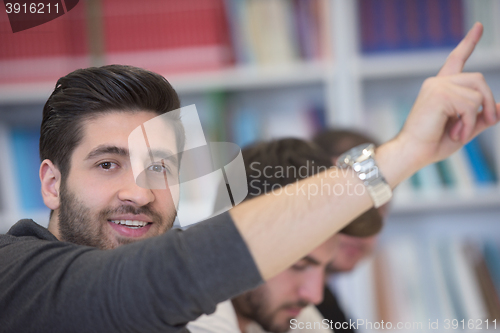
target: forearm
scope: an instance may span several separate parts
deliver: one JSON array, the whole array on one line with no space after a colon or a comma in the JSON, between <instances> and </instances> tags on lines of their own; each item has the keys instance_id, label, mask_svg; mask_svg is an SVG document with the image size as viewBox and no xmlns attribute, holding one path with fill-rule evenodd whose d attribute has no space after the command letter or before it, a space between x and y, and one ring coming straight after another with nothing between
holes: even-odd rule
<instances>
[{"instance_id":1,"label":"forearm","mask_svg":"<svg viewBox=\"0 0 500 333\"><path fill-rule=\"evenodd\" d=\"M204 313L212 312L218 303L259 284L261 279L246 246L231 220L225 214L183 232L173 230L161 236L122 246L113 250L101 250L55 241L15 238L7 236L0 237L0 320L3 332L38 332L42 331L61 332L177 332L183 325Z\"/></svg>"},{"instance_id":2,"label":"forearm","mask_svg":"<svg viewBox=\"0 0 500 333\"><path fill-rule=\"evenodd\" d=\"M324 172L277 191L270 195L263 195L240 205L231 210L231 215L244 238L264 279L268 279L290 266L329 238L373 205L372 200L363 184L351 170L341 170L333 168ZM400 140L395 139L386 143L377 149L376 158L380 170L392 188L423 166L410 152L405 150L405 144Z\"/></svg>"}]
</instances>

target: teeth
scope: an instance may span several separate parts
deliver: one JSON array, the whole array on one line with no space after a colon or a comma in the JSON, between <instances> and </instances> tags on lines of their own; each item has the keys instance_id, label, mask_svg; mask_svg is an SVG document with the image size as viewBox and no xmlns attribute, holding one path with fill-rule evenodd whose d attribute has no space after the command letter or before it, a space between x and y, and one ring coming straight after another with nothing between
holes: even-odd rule
<instances>
[{"instance_id":1,"label":"teeth","mask_svg":"<svg viewBox=\"0 0 500 333\"><path fill-rule=\"evenodd\" d=\"M141 228L147 225L148 223L146 222L134 220L111 220L111 222L112 222L119 225L126 225L124 226L135 228L133 229Z\"/></svg>"}]
</instances>

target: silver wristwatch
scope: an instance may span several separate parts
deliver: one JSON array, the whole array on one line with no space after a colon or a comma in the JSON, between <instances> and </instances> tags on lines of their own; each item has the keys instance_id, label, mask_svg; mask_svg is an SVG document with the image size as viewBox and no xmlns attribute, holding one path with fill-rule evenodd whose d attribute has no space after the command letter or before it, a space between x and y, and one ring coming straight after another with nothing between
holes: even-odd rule
<instances>
[{"instance_id":1,"label":"silver wristwatch","mask_svg":"<svg viewBox=\"0 0 500 333\"><path fill-rule=\"evenodd\" d=\"M374 159L375 151L375 144L365 143L351 149L340 156L337 161L336 166L342 168L352 168L356 173L359 179L362 180L368 191L374 203L374 207L377 208L388 202L392 196L392 190L384 178L379 171L376 163Z\"/></svg>"}]
</instances>

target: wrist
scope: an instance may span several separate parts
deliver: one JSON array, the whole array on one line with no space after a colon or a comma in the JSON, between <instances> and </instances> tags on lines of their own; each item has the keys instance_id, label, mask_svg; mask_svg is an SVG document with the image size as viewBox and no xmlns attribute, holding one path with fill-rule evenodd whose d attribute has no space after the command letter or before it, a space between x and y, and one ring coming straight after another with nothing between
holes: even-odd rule
<instances>
[{"instance_id":1,"label":"wrist","mask_svg":"<svg viewBox=\"0 0 500 333\"><path fill-rule=\"evenodd\" d=\"M423 166L418 159L414 151L407 142L398 137L397 137L379 146L376 150L375 159L381 173L384 177L391 188L395 188L400 183L411 176Z\"/></svg>"}]
</instances>

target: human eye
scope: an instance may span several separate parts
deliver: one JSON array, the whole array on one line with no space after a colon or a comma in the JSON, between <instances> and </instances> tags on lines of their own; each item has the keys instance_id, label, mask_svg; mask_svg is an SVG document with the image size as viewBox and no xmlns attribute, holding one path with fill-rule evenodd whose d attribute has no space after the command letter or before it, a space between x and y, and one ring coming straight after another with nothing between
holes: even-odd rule
<instances>
[{"instance_id":1,"label":"human eye","mask_svg":"<svg viewBox=\"0 0 500 333\"><path fill-rule=\"evenodd\" d=\"M162 164L153 164L146 169L149 171L151 171L157 173L162 173L167 172L168 174L170 170L164 165Z\"/></svg>"},{"instance_id":2,"label":"human eye","mask_svg":"<svg viewBox=\"0 0 500 333\"><path fill-rule=\"evenodd\" d=\"M100 162L98 165L98 167L102 169L107 171L109 170L113 170L117 168L118 167L117 163L109 161L103 161L105 162Z\"/></svg>"},{"instance_id":3,"label":"human eye","mask_svg":"<svg viewBox=\"0 0 500 333\"><path fill-rule=\"evenodd\" d=\"M310 265L306 262L304 261L300 261L298 262L292 266L290 267L294 270L300 272L298 271L303 271L307 269L309 266Z\"/></svg>"}]
</instances>

